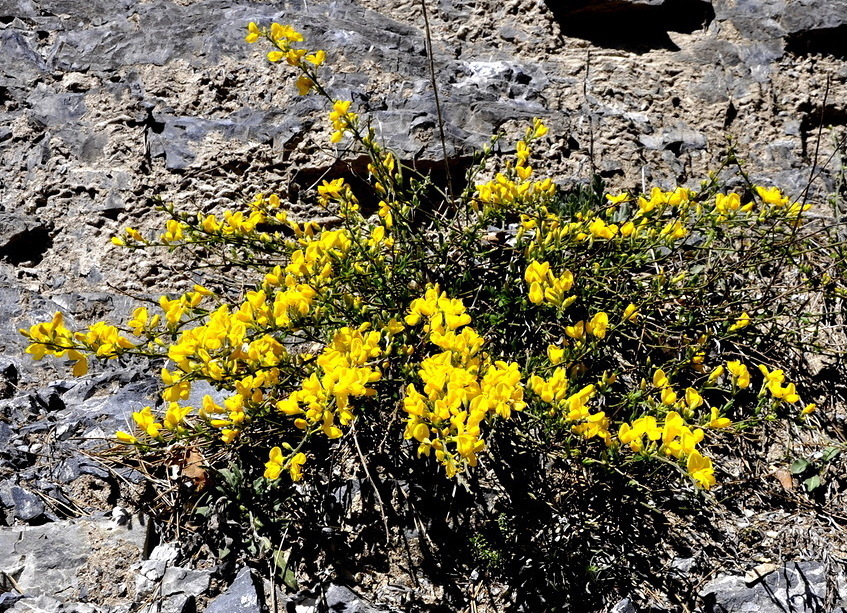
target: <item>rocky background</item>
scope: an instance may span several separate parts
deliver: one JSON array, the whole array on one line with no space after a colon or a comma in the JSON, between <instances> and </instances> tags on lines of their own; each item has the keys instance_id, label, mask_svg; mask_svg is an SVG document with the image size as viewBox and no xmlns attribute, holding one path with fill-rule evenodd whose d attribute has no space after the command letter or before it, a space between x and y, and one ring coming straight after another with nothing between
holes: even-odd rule
<instances>
[{"instance_id":1,"label":"rocky background","mask_svg":"<svg viewBox=\"0 0 847 613\"><path fill-rule=\"evenodd\" d=\"M327 583L318 591L286 596L246 568L235 576L181 558L178 544L156 544L156 525L128 511L124 496L143 479L136 471L108 472L90 454L148 400L155 383L142 368L129 368L72 381L61 365L29 362L16 329L48 318L59 308L82 323L127 312L130 294L178 291L193 278L163 257L131 255L110 245L109 238L128 225L150 231L159 224L153 201L158 196L180 208L210 210L249 198L258 191L283 194L299 216L309 216L309 192L324 173L353 175L362 163L327 145L329 129L318 99L297 96L283 68L265 63L262 51L242 42L248 21L291 23L305 34L310 47L326 49L333 75L328 84L337 97L351 99L400 157L437 176L445 164L429 70L422 4L414 0L284 0L277 2L202 0L0 0L0 526L0 611L210 611L263 611L275 598L293 610L373 611L404 608L402 599L388 591L363 598L348 587ZM841 216L825 195L847 195L843 173L847 155L847 0L427 0L437 85L442 105L451 175L461 176L473 152L500 129L517 136L532 117L543 117L553 134L543 162L561 184L587 180L596 172L614 189L698 183L719 168L731 145L754 180L783 187L792 197L810 196L819 216ZM759 568L756 575L713 574L701 591L704 611L847 611L847 583L831 561L847 554L821 546L787 567L739 559L738 568ZM626 599L611 610L634 611ZM687 573L691 566L683 559L674 572Z\"/></svg>"}]
</instances>

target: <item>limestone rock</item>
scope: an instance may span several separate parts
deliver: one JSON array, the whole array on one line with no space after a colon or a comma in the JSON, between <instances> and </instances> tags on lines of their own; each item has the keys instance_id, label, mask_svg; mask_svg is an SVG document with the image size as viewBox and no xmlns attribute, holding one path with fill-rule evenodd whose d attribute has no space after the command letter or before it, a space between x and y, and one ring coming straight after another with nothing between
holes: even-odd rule
<instances>
[{"instance_id":1,"label":"limestone rock","mask_svg":"<svg viewBox=\"0 0 847 613\"><path fill-rule=\"evenodd\" d=\"M329 584L318 597L310 597L304 594L300 598L295 597L295 609L300 613L316 613L323 608L324 603L327 610L340 613L385 613L385 609L370 604L348 587L337 584Z\"/></svg>"},{"instance_id":2,"label":"limestone rock","mask_svg":"<svg viewBox=\"0 0 847 613\"><path fill-rule=\"evenodd\" d=\"M700 594L706 602L705 613L782 613L786 611L794 611L798 613L816 613L823 610L826 597L827 581L824 564L810 560L809 562L791 562L764 576L759 581L748 586L745 577L723 575L705 586Z\"/></svg>"},{"instance_id":3,"label":"limestone rock","mask_svg":"<svg viewBox=\"0 0 847 613\"><path fill-rule=\"evenodd\" d=\"M13 264L20 264L26 262L32 264L37 264L45 251L51 243L48 226L35 219L30 219L24 216L7 212L0 212L0 257Z\"/></svg>"},{"instance_id":4,"label":"limestone rock","mask_svg":"<svg viewBox=\"0 0 847 613\"><path fill-rule=\"evenodd\" d=\"M121 566L140 556L147 538L147 523L136 516L131 522L121 526L106 518L94 518L59 521L33 527L16 527L0 529L0 570L15 579L17 586L29 597L46 596L67 601L86 600L101 603L112 600L115 594L112 590L128 578ZM103 583L103 573L109 567L109 584Z\"/></svg>"},{"instance_id":5,"label":"limestone rock","mask_svg":"<svg viewBox=\"0 0 847 613\"><path fill-rule=\"evenodd\" d=\"M256 581L250 569L246 567L240 570L232 584L227 588L225 592L213 600L205 609L203 613L262 613L262 590L256 588Z\"/></svg>"},{"instance_id":6,"label":"limestone rock","mask_svg":"<svg viewBox=\"0 0 847 613\"><path fill-rule=\"evenodd\" d=\"M42 517L45 511L44 505L40 497L24 488L14 485L9 485L8 482L0 485L0 501L7 507L11 508L14 517L24 522L31 522Z\"/></svg>"}]
</instances>

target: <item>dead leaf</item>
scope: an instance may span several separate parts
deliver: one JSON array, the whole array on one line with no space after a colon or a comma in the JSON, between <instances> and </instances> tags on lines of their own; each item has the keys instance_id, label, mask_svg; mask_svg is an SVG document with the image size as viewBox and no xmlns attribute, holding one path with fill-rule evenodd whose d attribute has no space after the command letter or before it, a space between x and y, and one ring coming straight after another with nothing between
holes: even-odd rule
<instances>
[{"instance_id":1,"label":"dead leaf","mask_svg":"<svg viewBox=\"0 0 847 613\"><path fill-rule=\"evenodd\" d=\"M790 472L782 469L776 470L774 475L780 483L785 491L789 491L793 490L794 484L792 476Z\"/></svg>"},{"instance_id":2,"label":"dead leaf","mask_svg":"<svg viewBox=\"0 0 847 613\"><path fill-rule=\"evenodd\" d=\"M206 462L204 457L198 449L194 448L186 449L181 475L194 483L195 491L201 492L207 488L210 483L210 478L208 472L203 466Z\"/></svg>"}]
</instances>

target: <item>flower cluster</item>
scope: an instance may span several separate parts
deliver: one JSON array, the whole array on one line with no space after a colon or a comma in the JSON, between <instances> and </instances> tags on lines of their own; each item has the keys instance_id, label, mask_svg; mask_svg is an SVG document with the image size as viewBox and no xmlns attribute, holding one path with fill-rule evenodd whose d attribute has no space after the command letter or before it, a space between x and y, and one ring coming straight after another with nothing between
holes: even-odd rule
<instances>
[{"instance_id":1,"label":"flower cluster","mask_svg":"<svg viewBox=\"0 0 847 613\"><path fill-rule=\"evenodd\" d=\"M573 285L573 274L567 269L557 276L552 272L549 262L531 261L524 274L524 278L529 287L529 298L532 303L537 304L547 303L559 307L565 308L573 302L575 295L569 298L565 295Z\"/></svg>"},{"instance_id":2,"label":"flower cluster","mask_svg":"<svg viewBox=\"0 0 847 613\"><path fill-rule=\"evenodd\" d=\"M484 341L470 325L472 319L459 299L451 299L436 287L429 287L423 297L413 301L405 322L412 327L421 324L429 342L443 350L422 360L418 374L423 384L423 394L411 383L406 387L403 407L408 416L404 438L419 441L418 454L428 455L433 449L436 458L444 467L447 475L451 477L468 465L477 466L477 454L486 448L480 425L495 415L508 420L512 412L524 409L521 373L517 364L491 360L481 351Z\"/></svg>"},{"instance_id":3,"label":"flower cluster","mask_svg":"<svg viewBox=\"0 0 847 613\"><path fill-rule=\"evenodd\" d=\"M556 186L548 177L539 181L530 181L534 169L528 164L531 153L531 145L534 140L542 138L548 133L548 129L537 117L527 130L525 138L516 144L515 159L514 165L509 167L505 173L497 173L495 179L475 185L476 193L471 205L478 208L480 204L485 212L502 212L512 210L515 206L528 204L539 205L549 201L556 194Z\"/></svg>"},{"instance_id":4,"label":"flower cluster","mask_svg":"<svg viewBox=\"0 0 847 613\"><path fill-rule=\"evenodd\" d=\"M302 382L298 390L276 403L277 410L283 414L295 418L294 425L303 430L321 431L329 438L339 438L344 433L336 423L347 426L354 418L350 397L374 396L377 391L367 386L381 379L381 371L372 363L384 353L379 343L383 340L381 331L369 330L370 324L364 324L357 329L343 327L335 333L331 342L316 359L318 369Z\"/></svg>"},{"instance_id":5,"label":"flower cluster","mask_svg":"<svg viewBox=\"0 0 847 613\"><path fill-rule=\"evenodd\" d=\"M25 352L31 354L35 360L40 360L47 354L58 358L66 357L73 362L72 373L76 376L84 376L88 371L88 360L86 354L105 359L114 359L137 346L120 333L118 328L101 321L90 326L86 332L72 333L64 324L64 315L58 311L50 322L35 324L27 330L19 331L31 341Z\"/></svg>"},{"instance_id":6,"label":"flower cluster","mask_svg":"<svg viewBox=\"0 0 847 613\"><path fill-rule=\"evenodd\" d=\"M345 132L357 129L358 121L358 115L350 111L351 101L336 100L333 105L333 109L329 114L329 119L332 125L334 131L329 139L333 143L337 143L341 141Z\"/></svg>"}]
</instances>

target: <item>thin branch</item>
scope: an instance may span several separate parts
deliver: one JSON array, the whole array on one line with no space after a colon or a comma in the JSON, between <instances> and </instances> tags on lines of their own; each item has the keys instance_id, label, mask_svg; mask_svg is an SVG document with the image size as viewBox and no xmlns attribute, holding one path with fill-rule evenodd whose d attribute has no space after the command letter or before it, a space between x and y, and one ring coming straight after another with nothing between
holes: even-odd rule
<instances>
[{"instance_id":1,"label":"thin branch","mask_svg":"<svg viewBox=\"0 0 847 613\"><path fill-rule=\"evenodd\" d=\"M454 201L453 184L450 169L449 159L447 154L446 141L444 129L444 122L435 75L434 58L428 14L426 6L426 0L421 0L421 4L425 23L426 46L427 50L431 83L433 91L438 121L440 140L441 144L447 183L447 189L451 201Z\"/></svg>"}]
</instances>

